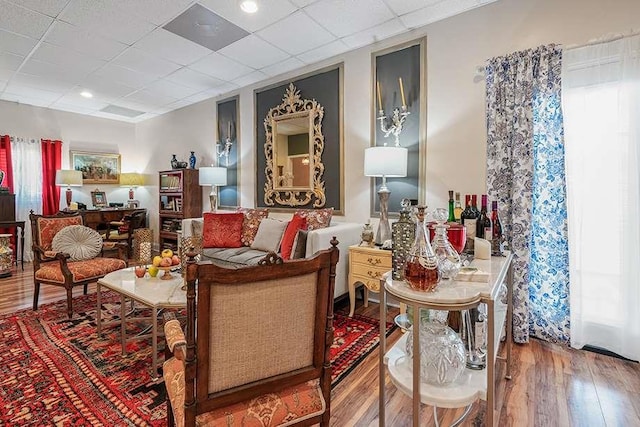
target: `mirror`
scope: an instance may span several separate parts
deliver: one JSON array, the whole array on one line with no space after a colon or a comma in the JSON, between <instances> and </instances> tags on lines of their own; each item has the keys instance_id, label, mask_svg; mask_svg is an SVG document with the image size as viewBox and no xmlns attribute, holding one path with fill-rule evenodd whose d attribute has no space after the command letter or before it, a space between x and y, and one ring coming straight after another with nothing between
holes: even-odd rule
<instances>
[{"instance_id":1,"label":"mirror","mask_svg":"<svg viewBox=\"0 0 640 427\"><path fill-rule=\"evenodd\" d=\"M271 206L277 204L295 207L306 205L313 202L313 207L323 207L325 203L322 156L324 145L324 138L322 134L322 119L325 109L314 100L303 100L294 85L290 84L285 93L282 104L270 109L264 121L266 134L265 151L266 161L265 204Z\"/></svg>"}]
</instances>

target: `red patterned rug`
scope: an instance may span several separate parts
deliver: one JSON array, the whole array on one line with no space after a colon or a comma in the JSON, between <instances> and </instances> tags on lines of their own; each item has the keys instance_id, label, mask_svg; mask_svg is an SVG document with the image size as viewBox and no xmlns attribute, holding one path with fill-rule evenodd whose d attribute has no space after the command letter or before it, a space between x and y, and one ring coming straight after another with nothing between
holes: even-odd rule
<instances>
[{"instance_id":1,"label":"red patterned rug","mask_svg":"<svg viewBox=\"0 0 640 427\"><path fill-rule=\"evenodd\" d=\"M150 379L151 340L141 340L127 344L127 355L122 357L119 341L119 328L103 328L103 339L97 339L95 321L96 293L74 298L74 318L66 319L66 304L65 300L41 306L38 312L23 310L10 315L0 315L0 426L44 425L73 426L164 426L166 417L164 386L162 382L155 383ZM331 350L333 367L332 386L336 385L378 345L378 320L356 315L351 320L343 313L337 312L335 318L335 343ZM119 298L115 293L105 292L103 298L103 319L109 322L117 312ZM387 324L389 333L393 325Z\"/></svg>"}]
</instances>

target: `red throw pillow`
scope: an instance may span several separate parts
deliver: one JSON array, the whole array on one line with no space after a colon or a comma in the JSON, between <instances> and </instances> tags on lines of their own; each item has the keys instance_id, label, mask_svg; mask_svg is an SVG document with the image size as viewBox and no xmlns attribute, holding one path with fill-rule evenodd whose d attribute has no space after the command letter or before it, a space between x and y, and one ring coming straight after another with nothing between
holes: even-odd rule
<instances>
[{"instance_id":1,"label":"red throw pillow","mask_svg":"<svg viewBox=\"0 0 640 427\"><path fill-rule=\"evenodd\" d=\"M297 214L294 214L293 218L288 224L281 240L280 250L281 256L283 260L287 260L291 259L295 238L299 230L306 230L307 226L307 219Z\"/></svg>"},{"instance_id":2,"label":"red throw pillow","mask_svg":"<svg viewBox=\"0 0 640 427\"><path fill-rule=\"evenodd\" d=\"M203 248L215 247L232 248L242 247L242 227L244 219L244 213L204 213L203 240Z\"/></svg>"}]
</instances>

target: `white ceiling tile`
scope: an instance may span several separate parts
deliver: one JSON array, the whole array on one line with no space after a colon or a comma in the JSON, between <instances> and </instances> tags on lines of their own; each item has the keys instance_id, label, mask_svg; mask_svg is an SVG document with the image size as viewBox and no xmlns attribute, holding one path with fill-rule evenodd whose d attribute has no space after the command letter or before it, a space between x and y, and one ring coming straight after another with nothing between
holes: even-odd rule
<instances>
[{"instance_id":1,"label":"white ceiling tile","mask_svg":"<svg viewBox=\"0 0 640 427\"><path fill-rule=\"evenodd\" d=\"M196 89L201 90L205 90L214 88L220 86L224 82L220 80L187 68L184 68L166 77L166 80Z\"/></svg>"},{"instance_id":2,"label":"white ceiling tile","mask_svg":"<svg viewBox=\"0 0 640 427\"><path fill-rule=\"evenodd\" d=\"M310 64L338 55L347 51L350 49L342 40L337 40L332 42L308 52L303 53L296 56L305 63Z\"/></svg>"},{"instance_id":3,"label":"white ceiling tile","mask_svg":"<svg viewBox=\"0 0 640 427\"><path fill-rule=\"evenodd\" d=\"M129 101L143 105L156 106L160 106L172 103L178 100L177 98L163 95L160 94L147 89L143 89L134 93L123 98L124 100ZM151 110L148 107L147 110Z\"/></svg>"},{"instance_id":4,"label":"white ceiling tile","mask_svg":"<svg viewBox=\"0 0 640 427\"><path fill-rule=\"evenodd\" d=\"M481 3L477 0L449 0L440 2L400 17L401 20L406 27L410 29L420 27L455 15L488 3L488 1Z\"/></svg>"},{"instance_id":5,"label":"white ceiling tile","mask_svg":"<svg viewBox=\"0 0 640 427\"><path fill-rule=\"evenodd\" d=\"M0 29L0 51L3 51L25 56L30 53L30 52L36 44L37 40L24 36L6 31Z\"/></svg>"},{"instance_id":6,"label":"white ceiling tile","mask_svg":"<svg viewBox=\"0 0 640 427\"><path fill-rule=\"evenodd\" d=\"M72 105L92 111L101 109L110 104L103 100L98 99L94 98L86 98L82 97L79 93L74 91L74 92L66 94L56 101L56 105L58 103L68 105Z\"/></svg>"},{"instance_id":7,"label":"white ceiling tile","mask_svg":"<svg viewBox=\"0 0 640 427\"><path fill-rule=\"evenodd\" d=\"M82 53L95 58L106 60L111 60L126 49L128 46L113 39L102 37L92 32L76 26L60 21L55 21L51 29L47 34L45 41L55 45L64 47L71 50Z\"/></svg>"},{"instance_id":8,"label":"white ceiling tile","mask_svg":"<svg viewBox=\"0 0 640 427\"><path fill-rule=\"evenodd\" d=\"M20 71L24 73L45 78L51 78L59 80L63 82L73 83L85 77L88 73L84 70L77 68L63 66L33 59L28 59L21 68Z\"/></svg>"},{"instance_id":9,"label":"white ceiling tile","mask_svg":"<svg viewBox=\"0 0 640 427\"><path fill-rule=\"evenodd\" d=\"M47 43L41 43L34 52L30 59L56 65L63 69L68 69L75 75L80 74L85 75L96 70L106 64L106 61L94 58L71 50L66 48L60 47Z\"/></svg>"},{"instance_id":10,"label":"white ceiling tile","mask_svg":"<svg viewBox=\"0 0 640 427\"><path fill-rule=\"evenodd\" d=\"M138 49L133 48L129 48L115 59L112 62L123 67L140 72L160 77L165 76L181 68L180 65L170 61L147 54Z\"/></svg>"},{"instance_id":11,"label":"white ceiling tile","mask_svg":"<svg viewBox=\"0 0 640 427\"><path fill-rule=\"evenodd\" d=\"M60 98L63 94L58 92L54 92L35 88L11 82L10 82L5 89L5 93L23 96L27 96L32 98L36 98L51 103L55 101Z\"/></svg>"},{"instance_id":12,"label":"white ceiling tile","mask_svg":"<svg viewBox=\"0 0 640 427\"><path fill-rule=\"evenodd\" d=\"M289 0L265 0L259 2L259 11L253 14L249 14L242 11L239 6L239 2L227 0L200 0L199 3L208 8L229 21L250 32L254 32L271 24L279 20L296 11L297 9Z\"/></svg>"},{"instance_id":13,"label":"white ceiling tile","mask_svg":"<svg viewBox=\"0 0 640 427\"><path fill-rule=\"evenodd\" d=\"M0 68L0 80L7 81L11 78L14 73L14 71L9 70L5 70ZM0 86L0 90L2 88L1 84Z\"/></svg>"},{"instance_id":14,"label":"white ceiling tile","mask_svg":"<svg viewBox=\"0 0 640 427\"><path fill-rule=\"evenodd\" d=\"M255 70L251 68L241 64L217 53L213 53L208 56L190 65L188 68L201 72L219 79L229 81L250 73Z\"/></svg>"},{"instance_id":15,"label":"white ceiling tile","mask_svg":"<svg viewBox=\"0 0 640 427\"><path fill-rule=\"evenodd\" d=\"M292 3L300 8L302 8L307 6L313 3L318 0L290 0Z\"/></svg>"},{"instance_id":16,"label":"white ceiling tile","mask_svg":"<svg viewBox=\"0 0 640 427\"><path fill-rule=\"evenodd\" d=\"M175 83L164 79L155 82L145 87L144 89L160 95L171 97L175 99L181 99L192 95L198 92L199 90Z\"/></svg>"},{"instance_id":17,"label":"white ceiling tile","mask_svg":"<svg viewBox=\"0 0 640 427\"><path fill-rule=\"evenodd\" d=\"M47 15L52 17L56 17L63 9L70 0L10 0L24 7Z\"/></svg>"},{"instance_id":18,"label":"white ceiling tile","mask_svg":"<svg viewBox=\"0 0 640 427\"><path fill-rule=\"evenodd\" d=\"M239 78L232 82L240 87L247 86L265 79L269 77L265 74L259 71L255 71L255 72Z\"/></svg>"},{"instance_id":19,"label":"white ceiling tile","mask_svg":"<svg viewBox=\"0 0 640 427\"><path fill-rule=\"evenodd\" d=\"M3 13L0 13L0 29L6 30L36 39L40 39L52 22L52 18L42 14L16 5L3 0L0 0L0 9Z\"/></svg>"},{"instance_id":20,"label":"white ceiling tile","mask_svg":"<svg viewBox=\"0 0 640 427\"><path fill-rule=\"evenodd\" d=\"M158 28L134 44L134 47L149 54L158 56L182 65L188 65L204 57L212 52L211 50L166 30L162 28Z\"/></svg>"},{"instance_id":21,"label":"white ceiling tile","mask_svg":"<svg viewBox=\"0 0 640 427\"><path fill-rule=\"evenodd\" d=\"M427 7L440 2L447 1L445 0L385 0L386 4L390 7L395 14L399 15L403 15L407 13L415 11L422 8Z\"/></svg>"},{"instance_id":22,"label":"white ceiling tile","mask_svg":"<svg viewBox=\"0 0 640 427\"><path fill-rule=\"evenodd\" d=\"M305 64L297 58L289 58L289 59L272 65L259 70L268 76L272 77L304 66Z\"/></svg>"},{"instance_id":23,"label":"white ceiling tile","mask_svg":"<svg viewBox=\"0 0 640 427\"><path fill-rule=\"evenodd\" d=\"M382 24L343 38L344 43L351 49L353 49L377 42L379 41L401 33L406 31L406 27L402 23L400 19L395 18Z\"/></svg>"},{"instance_id":24,"label":"white ceiling tile","mask_svg":"<svg viewBox=\"0 0 640 427\"><path fill-rule=\"evenodd\" d=\"M157 26L151 23L120 10L114 3L106 0L71 0L69 6L60 14L59 19L72 24L89 30L130 45L134 43L152 30Z\"/></svg>"},{"instance_id":25,"label":"white ceiling tile","mask_svg":"<svg viewBox=\"0 0 640 427\"><path fill-rule=\"evenodd\" d=\"M235 90L239 88L239 86L238 85L231 82L226 82L221 85L210 91L211 92L212 92L211 96L216 96L219 94L223 94L228 93ZM212 91L216 91L215 95Z\"/></svg>"},{"instance_id":26,"label":"white ceiling tile","mask_svg":"<svg viewBox=\"0 0 640 427\"><path fill-rule=\"evenodd\" d=\"M95 109L76 105L74 105L58 102L52 103L49 107L58 110L80 114L89 114L97 109Z\"/></svg>"},{"instance_id":27,"label":"white ceiling tile","mask_svg":"<svg viewBox=\"0 0 640 427\"><path fill-rule=\"evenodd\" d=\"M292 55L296 55L310 50L334 40L335 37L310 18L304 13L299 11L272 25L257 32L258 36ZM296 34L308 34L313 36L305 37L291 37Z\"/></svg>"},{"instance_id":28,"label":"white ceiling tile","mask_svg":"<svg viewBox=\"0 0 640 427\"><path fill-rule=\"evenodd\" d=\"M110 0L114 6L127 13L133 14L156 25L162 25L174 18L185 10L192 2L192 0Z\"/></svg>"},{"instance_id":29,"label":"white ceiling tile","mask_svg":"<svg viewBox=\"0 0 640 427\"><path fill-rule=\"evenodd\" d=\"M93 73L97 76L109 79L115 82L117 82L136 89L140 88L158 79L156 77L149 74L142 73L115 65L110 63Z\"/></svg>"},{"instance_id":30,"label":"white ceiling tile","mask_svg":"<svg viewBox=\"0 0 640 427\"><path fill-rule=\"evenodd\" d=\"M0 99L7 101L11 101L19 103L31 105L41 107L47 107L52 103L48 101L43 99L42 99L25 95L21 95L9 93L8 94L5 90L0 97Z\"/></svg>"},{"instance_id":31,"label":"white ceiling tile","mask_svg":"<svg viewBox=\"0 0 640 427\"><path fill-rule=\"evenodd\" d=\"M24 56L12 54L13 53L0 52L0 68L2 69L14 71L18 70L24 59Z\"/></svg>"},{"instance_id":32,"label":"white ceiling tile","mask_svg":"<svg viewBox=\"0 0 640 427\"><path fill-rule=\"evenodd\" d=\"M91 74L81 82L78 86L84 90L90 91L94 96L94 98L105 99L114 99L125 96L135 91L136 89L100 76L95 74Z\"/></svg>"},{"instance_id":33,"label":"white ceiling tile","mask_svg":"<svg viewBox=\"0 0 640 427\"><path fill-rule=\"evenodd\" d=\"M285 52L259 38L254 35L250 35L227 46L218 52L236 61L249 66L255 69L259 69L281 61L289 57Z\"/></svg>"},{"instance_id":34,"label":"white ceiling tile","mask_svg":"<svg viewBox=\"0 0 640 427\"><path fill-rule=\"evenodd\" d=\"M336 36L343 37L377 25L394 18L394 15L382 0L320 0L306 7L304 10L308 15Z\"/></svg>"},{"instance_id":35,"label":"white ceiling tile","mask_svg":"<svg viewBox=\"0 0 640 427\"><path fill-rule=\"evenodd\" d=\"M14 83L40 89L56 92L65 93L74 87L74 83L67 81L58 79L52 75L41 75L43 76L28 74L22 72L14 75L11 82Z\"/></svg>"},{"instance_id":36,"label":"white ceiling tile","mask_svg":"<svg viewBox=\"0 0 640 427\"><path fill-rule=\"evenodd\" d=\"M204 100L210 99L219 94L223 93L222 91L215 89L216 90L203 91L185 98L181 101L187 102L190 104L200 102Z\"/></svg>"}]
</instances>

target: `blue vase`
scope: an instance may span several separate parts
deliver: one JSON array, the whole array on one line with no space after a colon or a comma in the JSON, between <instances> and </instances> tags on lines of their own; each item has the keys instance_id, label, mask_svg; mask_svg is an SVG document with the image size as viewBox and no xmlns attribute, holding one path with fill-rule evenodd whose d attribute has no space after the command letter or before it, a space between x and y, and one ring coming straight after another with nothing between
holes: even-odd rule
<instances>
[{"instance_id":1,"label":"blue vase","mask_svg":"<svg viewBox=\"0 0 640 427\"><path fill-rule=\"evenodd\" d=\"M194 151L189 152L191 153L189 159L189 164L191 169L195 169L196 161L196 157L194 153Z\"/></svg>"}]
</instances>

